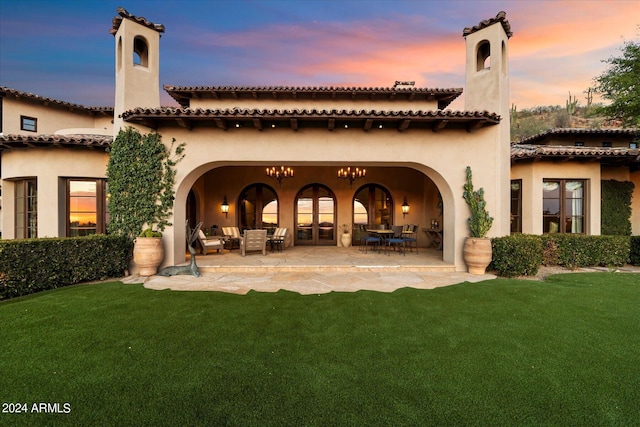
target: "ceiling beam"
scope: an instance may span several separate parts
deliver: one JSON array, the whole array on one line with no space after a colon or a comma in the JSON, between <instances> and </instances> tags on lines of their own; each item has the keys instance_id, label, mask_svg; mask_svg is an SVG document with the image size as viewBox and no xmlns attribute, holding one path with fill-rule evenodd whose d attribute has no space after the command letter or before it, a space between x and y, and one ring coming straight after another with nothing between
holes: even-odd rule
<instances>
[{"instance_id":1,"label":"ceiling beam","mask_svg":"<svg viewBox=\"0 0 640 427\"><path fill-rule=\"evenodd\" d=\"M365 122L363 130L368 131L372 128L373 123L373 119L367 119Z\"/></svg>"},{"instance_id":2,"label":"ceiling beam","mask_svg":"<svg viewBox=\"0 0 640 427\"><path fill-rule=\"evenodd\" d=\"M253 118L252 120L255 128L259 130L263 130L262 120L258 118Z\"/></svg>"},{"instance_id":3,"label":"ceiling beam","mask_svg":"<svg viewBox=\"0 0 640 427\"><path fill-rule=\"evenodd\" d=\"M335 120L334 118L330 118L329 120L328 118L328 130L333 131L335 128Z\"/></svg>"},{"instance_id":4,"label":"ceiling beam","mask_svg":"<svg viewBox=\"0 0 640 427\"><path fill-rule=\"evenodd\" d=\"M467 126L467 132L471 133L472 132L482 127L484 123L481 121L472 121L474 122L470 122Z\"/></svg>"},{"instance_id":5,"label":"ceiling beam","mask_svg":"<svg viewBox=\"0 0 640 427\"><path fill-rule=\"evenodd\" d=\"M296 118L291 118L290 121L290 125L292 130L297 131L298 129L298 119Z\"/></svg>"}]
</instances>

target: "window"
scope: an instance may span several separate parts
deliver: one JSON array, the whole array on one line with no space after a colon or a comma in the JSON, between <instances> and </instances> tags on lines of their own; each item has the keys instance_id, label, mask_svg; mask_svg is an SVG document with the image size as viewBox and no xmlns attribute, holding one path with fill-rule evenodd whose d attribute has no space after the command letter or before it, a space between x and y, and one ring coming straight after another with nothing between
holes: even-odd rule
<instances>
[{"instance_id":1,"label":"window","mask_svg":"<svg viewBox=\"0 0 640 427\"><path fill-rule=\"evenodd\" d=\"M37 238L37 191L36 178L20 180L15 182L15 239L30 238Z\"/></svg>"},{"instance_id":2,"label":"window","mask_svg":"<svg viewBox=\"0 0 640 427\"><path fill-rule=\"evenodd\" d=\"M270 187L264 184L253 184L243 190L240 195L238 202L240 213L240 229L266 229L273 231L278 225L278 199L274 190Z\"/></svg>"},{"instance_id":3,"label":"window","mask_svg":"<svg viewBox=\"0 0 640 427\"><path fill-rule=\"evenodd\" d=\"M580 141L576 141L574 145L575 146L579 147L577 146L580 146L581 147L585 145L584 142Z\"/></svg>"},{"instance_id":4,"label":"window","mask_svg":"<svg viewBox=\"0 0 640 427\"><path fill-rule=\"evenodd\" d=\"M561 233L584 234L585 214L585 207L586 203L585 196L586 181L582 180L545 180L543 183L543 233Z\"/></svg>"},{"instance_id":5,"label":"window","mask_svg":"<svg viewBox=\"0 0 640 427\"><path fill-rule=\"evenodd\" d=\"M67 229L67 237L73 237L84 236L99 233L105 233L107 220L106 204L106 180L99 179L87 180L69 179L67 182L67 210L68 214Z\"/></svg>"},{"instance_id":6,"label":"window","mask_svg":"<svg viewBox=\"0 0 640 427\"><path fill-rule=\"evenodd\" d=\"M511 217L510 233L522 233L522 180L511 180Z\"/></svg>"},{"instance_id":7,"label":"window","mask_svg":"<svg viewBox=\"0 0 640 427\"><path fill-rule=\"evenodd\" d=\"M37 132L37 119L32 117L22 116L21 117L21 130L32 132Z\"/></svg>"},{"instance_id":8,"label":"window","mask_svg":"<svg viewBox=\"0 0 640 427\"><path fill-rule=\"evenodd\" d=\"M612 147L612 142L606 141L604 141L602 147L607 148L608 148Z\"/></svg>"},{"instance_id":9,"label":"window","mask_svg":"<svg viewBox=\"0 0 640 427\"><path fill-rule=\"evenodd\" d=\"M636 142L632 142L629 144L629 148L633 149L637 149L638 147L638 143Z\"/></svg>"}]
</instances>

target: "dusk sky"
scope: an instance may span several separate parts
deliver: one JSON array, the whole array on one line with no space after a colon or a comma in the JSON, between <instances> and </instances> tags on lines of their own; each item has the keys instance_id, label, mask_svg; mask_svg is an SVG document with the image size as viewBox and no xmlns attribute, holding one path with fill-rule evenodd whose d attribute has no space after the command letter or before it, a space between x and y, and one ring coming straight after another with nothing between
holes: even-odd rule
<instances>
[{"instance_id":1,"label":"dusk sky","mask_svg":"<svg viewBox=\"0 0 640 427\"><path fill-rule=\"evenodd\" d=\"M514 34L510 41L510 99L520 109L541 105L564 105L570 91L584 105L584 93L594 78L606 69L605 59L619 55L624 42L640 38L640 0L506 1L328 1L293 0L285 1L61 0L0 0L0 85L64 101L90 106L114 106L114 37L108 33L117 8L122 5L129 13L167 27L161 39L161 85L246 86L342 86L391 87L396 80L415 81L417 87L440 88L464 88L465 44L462 31L505 10ZM162 105L177 105L163 92ZM449 107L458 110L464 109L462 100L457 100Z\"/></svg>"}]
</instances>

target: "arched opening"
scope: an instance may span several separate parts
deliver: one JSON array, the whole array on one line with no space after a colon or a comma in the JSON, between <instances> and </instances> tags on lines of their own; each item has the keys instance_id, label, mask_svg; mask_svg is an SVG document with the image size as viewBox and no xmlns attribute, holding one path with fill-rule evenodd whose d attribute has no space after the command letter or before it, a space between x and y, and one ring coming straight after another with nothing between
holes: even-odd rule
<instances>
[{"instance_id":1,"label":"arched opening","mask_svg":"<svg viewBox=\"0 0 640 427\"><path fill-rule=\"evenodd\" d=\"M382 225L389 229L394 223L393 214L393 200L390 191L386 188L378 184L368 184L359 188L355 193L353 199L353 222L354 226L353 241L355 245L360 241L360 237L365 233L367 228L376 228Z\"/></svg>"},{"instance_id":2,"label":"arched opening","mask_svg":"<svg viewBox=\"0 0 640 427\"><path fill-rule=\"evenodd\" d=\"M477 71L481 71L486 69L490 69L491 63L491 53L490 44L488 40L484 40L478 44L476 55L477 59Z\"/></svg>"},{"instance_id":3,"label":"arched opening","mask_svg":"<svg viewBox=\"0 0 640 427\"><path fill-rule=\"evenodd\" d=\"M247 186L240 194L238 200L238 214L239 216L238 225L241 231L248 229L266 229L272 232L279 224L278 198L274 189L266 184L257 183Z\"/></svg>"},{"instance_id":4,"label":"arched opening","mask_svg":"<svg viewBox=\"0 0 640 427\"><path fill-rule=\"evenodd\" d=\"M336 198L333 192L326 186L319 184L310 184L299 191L295 200L295 245L336 245L336 230L335 226L336 210Z\"/></svg>"},{"instance_id":5,"label":"arched opening","mask_svg":"<svg viewBox=\"0 0 640 427\"><path fill-rule=\"evenodd\" d=\"M136 36L134 39L134 44L133 61L134 65L142 66L144 67L148 67L148 44L144 38L140 36Z\"/></svg>"},{"instance_id":6,"label":"arched opening","mask_svg":"<svg viewBox=\"0 0 640 427\"><path fill-rule=\"evenodd\" d=\"M117 65L117 70L120 71L122 66L122 37L119 37L118 39L117 52L117 59L116 57Z\"/></svg>"}]
</instances>

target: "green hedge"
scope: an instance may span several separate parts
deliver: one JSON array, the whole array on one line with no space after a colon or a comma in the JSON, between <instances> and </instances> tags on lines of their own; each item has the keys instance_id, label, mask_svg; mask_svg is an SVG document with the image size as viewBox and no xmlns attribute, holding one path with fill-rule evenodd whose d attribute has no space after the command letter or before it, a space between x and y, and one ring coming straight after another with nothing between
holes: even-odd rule
<instances>
[{"instance_id":1,"label":"green hedge","mask_svg":"<svg viewBox=\"0 0 640 427\"><path fill-rule=\"evenodd\" d=\"M492 239L493 262L491 267L500 275L508 277L528 275L536 275L542 262L542 244L541 240L538 236L518 234L496 238Z\"/></svg>"},{"instance_id":2,"label":"green hedge","mask_svg":"<svg viewBox=\"0 0 640 427\"><path fill-rule=\"evenodd\" d=\"M631 235L631 202L634 189L634 183L627 181L603 180L601 183L601 235Z\"/></svg>"},{"instance_id":3,"label":"green hedge","mask_svg":"<svg viewBox=\"0 0 640 427\"><path fill-rule=\"evenodd\" d=\"M634 265L640 265L640 236L633 236L631 237L630 246L630 263Z\"/></svg>"},{"instance_id":4,"label":"green hedge","mask_svg":"<svg viewBox=\"0 0 640 427\"><path fill-rule=\"evenodd\" d=\"M629 262L631 250L631 238L627 236L592 236L565 234L530 235L517 234L509 236L501 237L492 239L493 257L491 267L501 276L510 277L524 275L536 275L540 265L558 265L570 268L575 268L593 266L621 266ZM640 258L640 239L636 239L637 252Z\"/></svg>"},{"instance_id":5,"label":"green hedge","mask_svg":"<svg viewBox=\"0 0 640 427\"><path fill-rule=\"evenodd\" d=\"M93 280L123 276L132 253L132 243L127 237L117 236L95 235L78 238L53 238L0 241L0 300L6 299L41 291Z\"/></svg>"}]
</instances>

